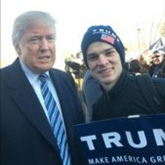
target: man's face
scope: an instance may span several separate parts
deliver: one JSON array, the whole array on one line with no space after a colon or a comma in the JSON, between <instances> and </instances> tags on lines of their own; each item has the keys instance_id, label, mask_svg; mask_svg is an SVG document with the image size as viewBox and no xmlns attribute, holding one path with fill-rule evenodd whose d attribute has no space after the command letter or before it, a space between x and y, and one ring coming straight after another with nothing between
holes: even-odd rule
<instances>
[{"instance_id":1,"label":"man's face","mask_svg":"<svg viewBox=\"0 0 165 165\"><path fill-rule=\"evenodd\" d=\"M20 60L24 61L23 62L32 72L37 73L41 73L49 70L53 65L55 61L55 49L56 51L55 42L55 30L47 26L39 25L32 25L34 26L30 26L25 32L20 41L17 49L15 50L18 52Z\"/></svg>"},{"instance_id":2,"label":"man's face","mask_svg":"<svg viewBox=\"0 0 165 165\"><path fill-rule=\"evenodd\" d=\"M106 43L102 42L94 42L88 47L87 52L87 60L89 68L91 71L93 76L97 79L98 79L102 86L106 88L110 86L114 86L116 83L121 74L122 70L122 66L119 54L118 53L114 47Z\"/></svg>"},{"instance_id":3,"label":"man's face","mask_svg":"<svg viewBox=\"0 0 165 165\"><path fill-rule=\"evenodd\" d=\"M159 53L155 53L152 57L152 64L157 65L161 64L164 60L164 58L163 54Z\"/></svg>"}]
</instances>

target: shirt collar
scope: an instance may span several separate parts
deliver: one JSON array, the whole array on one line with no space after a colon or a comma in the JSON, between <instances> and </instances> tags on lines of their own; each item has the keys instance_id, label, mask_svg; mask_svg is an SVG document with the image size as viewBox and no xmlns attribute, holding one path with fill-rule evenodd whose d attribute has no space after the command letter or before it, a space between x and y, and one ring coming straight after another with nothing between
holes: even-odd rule
<instances>
[{"instance_id":1,"label":"shirt collar","mask_svg":"<svg viewBox=\"0 0 165 165\"><path fill-rule=\"evenodd\" d=\"M20 64L24 72L27 77L33 79L33 80L37 80L37 79L40 74L33 73L23 62L24 61L19 60L20 62ZM44 72L49 76L47 77L51 77L49 75L49 72L48 71Z\"/></svg>"}]
</instances>

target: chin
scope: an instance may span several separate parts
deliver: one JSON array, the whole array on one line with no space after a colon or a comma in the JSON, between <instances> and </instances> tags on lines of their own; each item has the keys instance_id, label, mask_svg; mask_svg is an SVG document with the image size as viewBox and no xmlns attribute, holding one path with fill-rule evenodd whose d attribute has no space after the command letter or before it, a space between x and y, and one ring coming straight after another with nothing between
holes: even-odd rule
<instances>
[{"instance_id":1,"label":"chin","mask_svg":"<svg viewBox=\"0 0 165 165\"><path fill-rule=\"evenodd\" d=\"M37 68L36 70L38 73L42 73L47 71L51 69L51 67L39 67L41 68Z\"/></svg>"},{"instance_id":2,"label":"chin","mask_svg":"<svg viewBox=\"0 0 165 165\"><path fill-rule=\"evenodd\" d=\"M106 79L102 79L102 83L107 84L109 84L113 82L115 80L112 78L104 78Z\"/></svg>"},{"instance_id":3,"label":"chin","mask_svg":"<svg viewBox=\"0 0 165 165\"><path fill-rule=\"evenodd\" d=\"M51 69L53 65L51 64L45 64L39 67L41 70L47 70Z\"/></svg>"}]
</instances>

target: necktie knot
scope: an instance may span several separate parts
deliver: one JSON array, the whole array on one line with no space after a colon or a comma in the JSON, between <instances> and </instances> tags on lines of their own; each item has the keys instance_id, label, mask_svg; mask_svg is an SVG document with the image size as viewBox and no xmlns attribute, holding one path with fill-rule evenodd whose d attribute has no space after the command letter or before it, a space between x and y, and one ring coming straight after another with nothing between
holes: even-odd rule
<instances>
[{"instance_id":1,"label":"necktie knot","mask_svg":"<svg viewBox=\"0 0 165 165\"><path fill-rule=\"evenodd\" d=\"M39 76L39 80L43 83L45 83L47 81L48 77L49 76L45 73L40 75Z\"/></svg>"}]
</instances>

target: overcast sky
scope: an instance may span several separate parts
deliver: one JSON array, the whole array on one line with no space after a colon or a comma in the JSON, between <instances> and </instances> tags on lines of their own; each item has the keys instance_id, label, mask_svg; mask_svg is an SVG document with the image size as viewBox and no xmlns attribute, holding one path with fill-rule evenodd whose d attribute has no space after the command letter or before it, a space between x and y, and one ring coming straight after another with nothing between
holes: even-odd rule
<instances>
[{"instance_id":1,"label":"overcast sky","mask_svg":"<svg viewBox=\"0 0 165 165\"><path fill-rule=\"evenodd\" d=\"M16 57L14 49L12 45L11 38L12 26L15 18L20 14L29 10L40 10L48 12L56 19L57 23L57 49L58 47L57 56L56 67L59 68L62 66L61 64L67 55L74 54L80 50L80 44L84 33L89 26L96 24L110 24L120 37L124 43L128 44L131 42L136 42L137 38L137 28L143 28L143 26L148 27L145 25L151 25L153 21L159 22L163 15L165 15L165 0L99 0L37 0L1 0L1 66L7 65L13 61ZM149 29L147 29L149 34Z\"/></svg>"}]
</instances>

